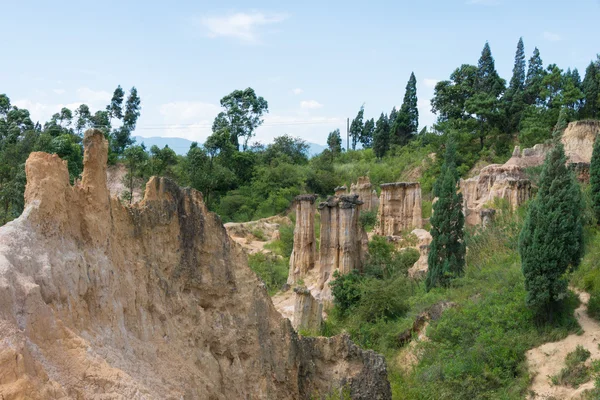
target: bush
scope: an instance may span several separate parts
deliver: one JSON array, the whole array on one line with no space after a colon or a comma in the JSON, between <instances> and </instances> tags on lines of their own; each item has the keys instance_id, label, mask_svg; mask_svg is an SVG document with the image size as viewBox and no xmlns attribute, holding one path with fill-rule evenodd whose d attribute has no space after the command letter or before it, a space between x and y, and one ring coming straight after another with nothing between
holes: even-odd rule
<instances>
[{"instance_id":1,"label":"bush","mask_svg":"<svg viewBox=\"0 0 600 400\"><path fill-rule=\"evenodd\" d=\"M393 243L388 242L387 238L379 236L373 236L372 240L368 243L369 249L365 266L365 275L371 276L381 279L387 279L392 278L398 275L406 275L409 268L412 267L419 257L419 252L413 248L403 249L397 252Z\"/></svg>"},{"instance_id":2,"label":"bush","mask_svg":"<svg viewBox=\"0 0 600 400\"><path fill-rule=\"evenodd\" d=\"M556 375L551 377L551 380L554 385L564 385L576 388L583 383L588 382L590 375L590 369L583 363L589 358L591 354L589 351L580 345L574 351L568 354L565 359L565 367Z\"/></svg>"},{"instance_id":3,"label":"bush","mask_svg":"<svg viewBox=\"0 0 600 400\"><path fill-rule=\"evenodd\" d=\"M361 212L359 219L361 225L366 232L370 231L374 228L377 221L377 212L374 210L370 211L365 211Z\"/></svg>"},{"instance_id":4,"label":"bush","mask_svg":"<svg viewBox=\"0 0 600 400\"><path fill-rule=\"evenodd\" d=\"M395 319L404 316L409 309L408 299L412 293L412 288L406 277L399 276L394 279L383 280L372 278L364 279L360 284L360 295L357 310L357 314L360 319L369 322L374 322L380 319Z\"/></svg>"},{"instance_id":5,"label":"bush","mask_svg":"<svg viewBox=\"0 0 600 400\"><path fill-rule=\"evenodd\" d=\"M358 303L361 297L361 289L360 285L362 280L362 276L355 269L349 273L341 276L337 270L333 274L335 280L329 283L334 297L334 303L339 309L342 314L346 313L351 308Z\"/></svg>"},{"instance_id":6,"label":"bush","mask_svg":"<svg viewBox=\"0 0 600 400\"><path fill-rule=\"evenodd\" d=\"M288 264L285 258L275 255L260 253L249 255L248 259L250 268L255 272L266 285L269 295L275 294L286 283L288 275Z\"/></svg>"},{"instance_id":7,"label":"bush","mask_svg":"<svg viewBox=\"0 0 600 400\"><path fill-rule=\"evenodd\" d=\"M289 225L281 224L279 228L280 239L274 241L270 243L265 244L264 248L270 250L283 257L289 260L293 249L294 225Z\"/></svg>"}]
</instances>

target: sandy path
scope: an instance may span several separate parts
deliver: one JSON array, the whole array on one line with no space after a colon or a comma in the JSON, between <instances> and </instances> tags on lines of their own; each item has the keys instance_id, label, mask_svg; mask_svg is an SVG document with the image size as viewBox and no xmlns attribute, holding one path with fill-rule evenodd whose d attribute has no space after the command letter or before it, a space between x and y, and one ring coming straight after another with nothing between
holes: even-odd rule
<instances>
[{"instance_id":1,"label":"sandy path","mask_svg":"<svg viewBox=\"0 0 600 400\"><path fill-rule=\"evenodd\" d=\"M593 388L595 384L592 380L576 388L552 385L549 376L555 375L563 368L566 355L574 350L579 344L591 352L591 356L587 362L600 358L599 342L600 338L600 324L589 317L587 313L587 305L590 296L588 293L576 291L580 298L581 304L574 312L584 333L580 335L573 334L558 342L546 343L527 352L526 356L530 371L534 376L530 389L529 399L546 399L550 398L563 399L577 399L585 390Z\"/></svg>"}]
</instances>

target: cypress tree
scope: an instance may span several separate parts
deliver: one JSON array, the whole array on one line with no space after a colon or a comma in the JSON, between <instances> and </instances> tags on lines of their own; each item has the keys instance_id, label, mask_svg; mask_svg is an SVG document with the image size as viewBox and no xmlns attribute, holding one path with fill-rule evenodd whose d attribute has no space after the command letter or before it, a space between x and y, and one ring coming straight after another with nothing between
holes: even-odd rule
<instances>
[{"instance_id":1,"label":"cypress tree","mask_svg":"<svg viewBox=\"0 0 600 400\"><path fill-rule=\"evenodd\" d=\"M526 65L525 61L524 44L521 36L518 42L515 58L513 70L513 74L509 85L509 89L514 93L524 90L525 80L525 69Z\"/></svg>"},{"instance_id":2,"label":"cypress tree","mask_svg":"<svg viewBox=\"0 0 600 400\"><path fill-rule=\"evenodd\" d=\"M592 61L587 68L582 85L584 97L584 104L581 111L581 118L596 118L598 115L598 99L600 92L599 82L600 78L598 71L598 66Z\"/></svg>"},{"instance_id":3,"label":"cypress tree","mask_svg":"<svg viewBox=\"0 0 600 400\"><path fill-rule=\"evenodd\" d=\"M517 129L525 106L524 100L525 74L525 69L526 65L525 60L524 46L522 38L520 38L517 47L512 77L504 99L504 109L506 113L506 118L508 125L508 132L512 132Z\"/></svg>"},{"instance_id":4,"label":"cypress tree","mask_svg":"<svg viewBox=\"0 0 600 400\"><path fill-rule=\"evenodd\" d=\"M526 302L528 306L535 308L539 316L551 318L553 308L567 295L567 282L564 276L569 266L578 266L581 257L583 246L583 235L581 217L581 195L579 186L572 171L566 167L566 158L562 144L559 141L547 156L541 172L539 189L536 197L530 205L519 239L519 249L527 293Z\"/></svg>"},{"instance_id":5,"label":"cypress tree","mask_svg":"<svg viewBox=\"0 0 600 400\"><path fill-rule=\"evenodd\" d=\"M387 116L382 113L376 124L375 129L373 135L373 149L375 154L377 158L381 159L386 153L389 149L389 125Z\"/></svg>"},{"instance_id":6,"label":"cypress tree","mask_svg":"<svg viewBox=\"0 0 600 400\"><path fill-rule=\"evenodd\" d=\"M464 273L466 246L463 239L464 217L462 209L462 194L457 192L458 175L455 164L456 145L451 138L447 144L445 160L441 173L434 187L434 194L439 198L433 206L433 215L430 221L432 226L431 230L432 240L428 260L428 272L425 283L427 291L436 286L447 286L452 278L460 276Z\"/></svg>"},{"instance_id":7,"label":"cypress tree","mask_svg":"<svg viewBox=\"0 0 600 400\"><path fill-rule=\"evenodd\" d=\"M594 143L592 156L591 160L590 171L590 183L592 199L592 204L595 216L598 222L600 222L600 140L596 139Z\"/></svg>"},{"instance_id":8,"label":"cypress tree","mask_svg":"<svg viewBox=\"0 0 600 400\"><path fill-rule=\"evenodd\" d=\"M373 138L375 127L375 122L373 118L369 120L365 121L365 122L360 139L363 148L371 148L373 144Z\"/></svg>"},{"instance_id":9,"label":"cypress tree","mask_svg":"<svg viewBox=\"0 0 600 400\"><path fill-rule=\"evenodd\" d=\"M364 106L361 107L355 119L353 119L350 128L350 136L352 140L352 149L354 150L356 149L356 145L360 140L364 127L363 121L364 111Z\"/></svg>"},{"instance_id":10,"label":"cypress tree","mask_svg":"<svg viewBox=\"0 0 600 400\"><path fill-rule=\"evenodd\" d=\"M541 92L543 89L542 81L545 73L542 60L537 46L534 50L533 54L529 61L526 79L525 82L525 100L526 104L530 105L538 103L541 99Z\"/></svg>"},{"instance_id":11,"label":"cypress tree","mask_svg":"<svg viewBox=\"0 0 600 400\"><path fill-rule=\"evenodd\" d=\"M418 110L418 102L416 84L416 77L412 71L410 77L407 83L403 103L395 118L390 118L389 122L391 126L390 131L391 131L390 135L393 142L402 145L406 145L417 132L418 128L418 119L419 115Z\"/></svg>"}]
</instances>

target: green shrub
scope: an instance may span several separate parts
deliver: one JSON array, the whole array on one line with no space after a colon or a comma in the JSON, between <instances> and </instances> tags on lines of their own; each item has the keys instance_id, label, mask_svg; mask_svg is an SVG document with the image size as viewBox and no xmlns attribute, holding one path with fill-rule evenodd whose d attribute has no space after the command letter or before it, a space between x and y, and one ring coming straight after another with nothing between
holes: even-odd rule
<instances>
[{"instance_id":1,"label":"green shrub","mask_svg":"<svg viewBox=\"0 0 600 400\"><path fill-rule=\"evenodd\" d=\"M583 383L587 382L590 377L590 368L583 363L590 357L591 353L579 344L576 349L568 354L565 359L565 366L557 375L550 377L553 384L556 385L570 386L576 388Z\"/></svg>"},{"instance_id":2,"label":"green shrub","mask_svg":"<svg viewBox=\"0 0 600 400\"><path fill-rule=\"evenodd\" d=\"M382 280L374 278L368 278L363 280L360 284L360 300L357 307L357 314L361 320L369 322L374 322L380 319L395 319L404 316L409 309L408 299L412 293L412 287L407 278L403 276L399 276L393 279Z\"/></svg>"},{"instance_id":3,"label":"green shrub","mask_svg":"<svg viewBox=\"0 0 600 400\"><path fill-rule=\"evenodd\" d=\"M387 238L380 236L373 236L372 240L368 243L369 251L364 269L366 275L375 277L381 279L388 279L398 275L406 275L408 270L419 259L419 252L412 248L404 249L397 252L393 243L388 242Z\"/></svg>"},{"instance_id":4,"label":"green shrub","mask_svg":"<svg viewBox=\"0 0 600 400\"><path fill-rule=\"evenodd\" d=\"M588 314L591 317L597 320L600 320L600 294L597 292L592 292L589 299L587 308Z\"/></svg>"},{"instance_id":5,"label":"green shrub","mask_svg":"<svg viewBox=\"0 0 600 400\"><path fill-rule=\"evenodd\" d=\"M265 244L264 248L270 250L283 257L287 259L290 257L293 249L294 226L292 225L281 224L279 228L280 239L274 241L270 243Z\"/></svg>"},{"instance_id":6,"label":"green shrub","mask_svg":"<svg viewBox=\"0 0 600 400\"><path fill-rule=\"evenodd\" d=\"M337 269L332 276L336 279L329 283L330 285L334 299L334 303L339 309L342 314L344 314L360 300L361 294L361 287L360 285L363 278L358 271L354 270L349 273L344 275L340 275Z\"/></svg>"},{"instance_id":7,"label":"green shrub","mask_svg":"<svg viewBox=\"0 0 600 400\"><path fill-rule=\"evenodd\" d=\"M371 210L367 211L362 211L359 218L360 219L360 223L364 230L368 232L372 230L375 226L377 221L377 212L374 210Z\"/></svg>"},{"instance_id":8,"label":"green shrub","mask_svg":"<svg viewBox=\"0 0 600 400\"><path fill-rule=\"evenodd\" d=\"M288 274L288 260L280 256L269 254L257 253L255 254L249 255L248 259L250 268L257 274L266 285L269 295L275 294L286 283Z\"/></svg>"}]
</instances>

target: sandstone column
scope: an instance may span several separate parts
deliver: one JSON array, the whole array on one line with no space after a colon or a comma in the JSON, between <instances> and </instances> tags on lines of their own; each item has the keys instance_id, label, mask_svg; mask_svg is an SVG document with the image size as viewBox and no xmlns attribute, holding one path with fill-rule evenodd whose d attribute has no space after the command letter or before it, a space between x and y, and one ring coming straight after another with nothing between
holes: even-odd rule
<instances>
[{"instance_id":1,"label":"sandstone column","mask_svg":"<svg viewBox=\"0 0 600 400\"><path fill-rule=\"evenodd\" d=\"M388 183L380 185L381 191L380 202L378 216L378 225L376 228L376 234L383 236L393 236L400 235L403 231L407 231L422 227L421 202L421 189L419 183L398 182L396 183Z\"/></svg>"},{"instance_id":2,"label":"sandstone column","mask_svg":"<svg viewBox=\"0 0 600 400\"><path fill-rule=\"evenodd\" d=\"M293 250L290 259L290 268L287 283L291 285L306 276L307 272L314 268L316 255L316 243L314 230L315 206L316 195L307 194L295 197L296 217L296 222L294 232L294 239Z\"/></svg>"},{"instance_id":3,"label":"sandstone column","mask_svg":"<svg viewBox=\"0 0 600 400\"><path fill-rule=\"evenodd\" d=\"M322 313L323 307L321 303L314 299L310 291L305 287L294 287L295 296L294 313L292 321L292 325L297 331L304 330L314 333L316 333L320 331L322 320Z\"/></svg>"},{"instance_id":4,"label":"sandstone column","mask_svg":"<svg viewBox=\"0 0 600 400\"><path fill-rule=\"evenodd\" d=\"M359 177L356 184L351 184L350 194L357 194L359 199L364 203L362 209L369 211L377 211L379 204L379 199L376 192L373 187L368 176L362 176L364 177Z\"/></svg>"},{"instance_id":5,"label":"sandstone column","mask_svg":"<svg viewBox=\"0 0 600 400\"><path fill-rule=\"evenodd\" d=\"M332 278L334 271L338 270L340 274L346 274L354 269L363 270L365 252L363 248L363 241L366 235L359 221L360 208L362 204L357 195L347 195L338 197L333 196L319 205L321 217L321 226L319 260L319 273L318 288L322 292L321 299L329 299L331 295L328 283Z\"/></svg>"}]
</instances>

